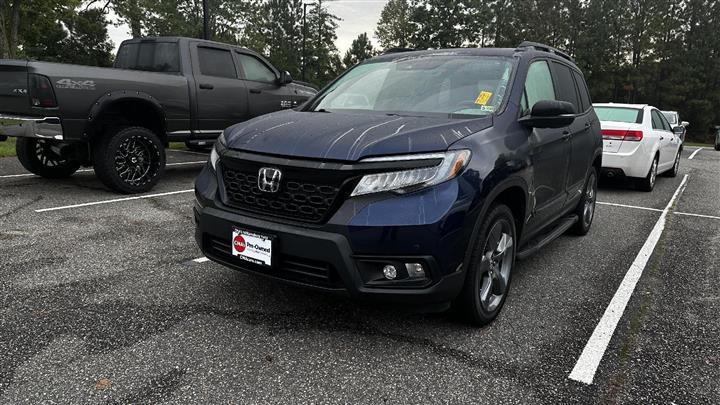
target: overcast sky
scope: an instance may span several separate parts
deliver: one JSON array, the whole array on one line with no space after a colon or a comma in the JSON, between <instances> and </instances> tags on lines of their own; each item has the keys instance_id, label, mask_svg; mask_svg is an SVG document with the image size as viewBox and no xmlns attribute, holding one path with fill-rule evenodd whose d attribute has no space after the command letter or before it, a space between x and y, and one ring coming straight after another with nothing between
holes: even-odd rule
<instances>
[{"instance_id":1,"label":"overcast sky","mask_svg":"<svg viewBox=\"0 0 720 405\"><path fill-rule=\"evenodd\" d=\"M360 34L366 32L376 46L378 41L374 38L374 31L382 9L388 0L338 0L336 1L325 1L324 4L328 6L329 11L340 18L337 34L338 37L336 45L342 55L349 48L353 40ZM115 43L115 51L123 40L130 38L128 26L124 24L117 27L113 24L108 29L110 38ZM113 22L117 22L116 17L111 11L110 17Z\"/></svg>"}]
</instances>

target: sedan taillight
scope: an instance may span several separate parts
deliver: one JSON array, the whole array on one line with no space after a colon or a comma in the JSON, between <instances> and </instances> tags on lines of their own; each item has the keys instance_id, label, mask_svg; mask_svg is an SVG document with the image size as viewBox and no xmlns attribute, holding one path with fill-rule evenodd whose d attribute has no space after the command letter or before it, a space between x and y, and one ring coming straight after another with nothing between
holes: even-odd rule
<instances>
[{"instance_id":1,"label":"sedan taillight","mask_svg":"<svg viewBox=\"0 0 720 405\"><path fill-rule=\"evenodd\" d=\"M643 132L639 130L623 130L603 129L601 131L603 139L608 140L634 141L641 141L643 138Z\"/></svg>"},{"instance_id":2,"label":"sedan taillight","mask_svg":"<svg viewBox=\"0 0 720 405\"><path fill-rule=\"evenodd\" d=\"M34 107L49 108L57 107L57 103L50 80L45 76L34 74L29 74L29 93L31 105Z\"/></svg>"}]
</instances>

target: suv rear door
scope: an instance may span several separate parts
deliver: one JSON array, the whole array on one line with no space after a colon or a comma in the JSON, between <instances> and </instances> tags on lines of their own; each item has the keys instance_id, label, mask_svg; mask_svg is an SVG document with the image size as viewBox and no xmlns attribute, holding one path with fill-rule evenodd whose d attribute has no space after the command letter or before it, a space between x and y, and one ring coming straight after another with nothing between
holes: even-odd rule
<instances>
[{"instance_id":1,"label":"suv rear door","mask_svg":"<svg viewBox=\"0 0 720 405\"><path fill-rule=\"evenodd\" d=\"M237 50L235 56L241 69L241 76L244 80L249 93L249 116L254 117L279 110L293 107L293 94L288 86L278 84L278 72L273 68L264 60L258 56L251 53Z\"/></svg>"},{"instance_id":2,"label":"suv rear door","mask_svg":"<svg viewBox=\"0 0 720 405\"><path fill-rule=\"evenodd\" d=\"M239 79L239 71L235 64L230 48L219 44L192 42L191 47L192 63L196 94L196 123L193 131L195 135L194 138L208 138L217 136L224 129L234 124L248 119L248 98L247 89L244 81Z\"/></svg>"}]
</instances>

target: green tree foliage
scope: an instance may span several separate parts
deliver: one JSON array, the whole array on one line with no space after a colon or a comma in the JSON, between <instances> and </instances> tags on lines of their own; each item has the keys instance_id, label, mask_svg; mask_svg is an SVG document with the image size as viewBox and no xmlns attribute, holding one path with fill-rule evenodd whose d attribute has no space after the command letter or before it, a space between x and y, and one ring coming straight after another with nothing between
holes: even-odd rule
<instances>
[{"instance_id":1,"label":"green tree foliage","mask_svg":"<svg viewBox=\"0 0 720 405\"><path fill-rule=\"evenodd\" d=\"M410 28L401 35L408 40L405 45L416 48L433 48L463 46L485 46L514 47L525 40L545 43L566 50L574 57L586 76L594 100L598 102L608 101L651 104L665 110L678 110L685 121L690 121L689 134L700 138L706 136L712 126L720 122L720 0L465 0L455 1L433 0L392 0L383 11L383 15L393 16L380 21L375 34L383 46L397 46L398 35L389 29L389 24Z\"/></svg>"},{"instance_id":2,"label":"green tree foliage","mask_svg":"<svg viewBox=\"0 0 720 405\"><path fill-rule=\"evenodd\" d=\"M410 21L410 8L407 0L390 0L381 12L380 19L376 27L375 36L379 39L381 47L386 48L400 47L402 48L407 47L410 36L414 31L413 26Z\"/></svg>"},{"instance_id":3,"label":"green tree foliage","mask_svg":"<svg viewBox=\"0 0 720 405\"><path fill-rule=\"evenodd\" d=\"M347 50L342 60L345 70L366 59L373 57L376 53L373 46L368 37L367 33L361 33L352 43L350 49Z\"/></svg>"}]
</instances>

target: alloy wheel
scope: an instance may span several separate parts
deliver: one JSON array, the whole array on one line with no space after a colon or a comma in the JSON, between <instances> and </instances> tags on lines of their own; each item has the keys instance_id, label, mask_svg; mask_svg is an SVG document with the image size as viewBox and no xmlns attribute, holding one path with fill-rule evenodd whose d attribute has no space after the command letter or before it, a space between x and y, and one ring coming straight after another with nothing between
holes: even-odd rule
<instances>
[{"instance_id":1,"label":"alloy wheel","mask_svg":"<svg viewBox=\"0 0 720 405\"><path fill-rule=\"evenodd\" d=\"M63 158L59 153L55 152L50 144L44 140L37 140L35 144L35 155L38 161L43 165L47 167L58 167L63 165L67 163L67 159Z\"/></svg>"},{"instance_id":2,"label":"alloy wheel","mask_svg":"<svg viewBox=\"0 0 720 405\"><path fill-rule=\"evenodd\" d=\"M148 182L153 177L153 171L156 171L158 164L155 158L157 154L154 146L150 140L140 136L133 136L123 141L119 146L115 154L115 169L119 177L126 183L135 186Z\"/></svg>"},{"instance_id":3,"label":"alloy wheel","mask_svg":"<svg viewBox=\"0 0 720 405\"><path fill-rule=\"evenodd\" d=\"M655 159L651 167L650 178L650 184L652 188L655 184L657 175L657 163L658 165L657 159Z\"/></svg>"},{"instance_id":4,"label":"alloy wheel","mask_svg":"<svg viewBox=\"0 0 720 405\"><path fill-rule=\"evenodd\" d=\"M507 220L499 220L493 226L489 233L485 243L484 252L480 265L480 274L482 274L480 283L479 292L480 303L486 311L491 312L495 310L502 302L503 298L507 291L513 262L513 254L514 244L511 225Z\"/></svg>"},{"instance_id":5,"label":"alloy wheel","mask_svg":"<svg viewBox=\"0 0 720 405\"><path fill-rule=\"evenodd\" d=\"M589 226L592 222L596 205L597 179L595 173L591 173L585 192L585 201L583 209L583 217L582 219L585 226Z\"/></svg>"}]
</instances>

